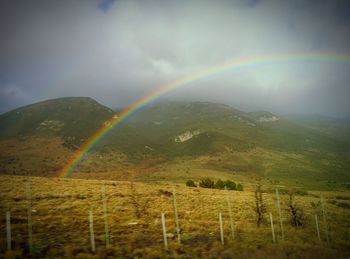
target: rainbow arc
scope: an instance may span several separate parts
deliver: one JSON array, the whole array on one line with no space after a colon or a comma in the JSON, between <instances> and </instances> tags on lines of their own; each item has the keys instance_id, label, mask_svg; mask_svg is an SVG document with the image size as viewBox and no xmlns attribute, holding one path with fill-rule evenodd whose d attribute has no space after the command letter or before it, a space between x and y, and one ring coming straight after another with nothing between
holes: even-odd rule
<instances>
[{"instance_id":1,"label":"rainbow arc","mask_svg":"<svg viewBox=\"0 0 350 259\"><path fill-rule=\"evenodd\" d=\"M137 101L125 109L119 114L114 116L92 135L85 142L73 155L70 160L62 169L58 175L62 177L68 177L87 154L97 143L113 129L144 108L148 104L160 97L173 90L188 85L197 80L234 70L253 68L265 65L272 65L288 63L325 63L350 64L350 54L330 53L323 52L321 53L288 53L269 55L256 56L254 57L235 60L216 65L193 73L158 87L153 91Z\"/></svg>"}]
</instances>

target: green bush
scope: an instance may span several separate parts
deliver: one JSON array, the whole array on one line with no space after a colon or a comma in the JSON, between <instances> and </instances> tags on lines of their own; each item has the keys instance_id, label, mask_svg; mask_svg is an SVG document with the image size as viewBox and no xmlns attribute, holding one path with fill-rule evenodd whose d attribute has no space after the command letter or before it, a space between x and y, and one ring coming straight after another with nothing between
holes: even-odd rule
<instances>
[{"instance_id":1,"label":"green bush","mask_svg":"<svg viewBox=\"0 0 350 259\"><path fill-rule=\"evenodd\" d=\"M197 187L197 186L193 180L189 180L186 182L186 186L191 187Z\"/></svg>"},{"instance_id":2,"label":"green bush","mask_svg":"<svg viewBox=\"0 0 350 259\"><path fill-rule=\"evenodd\" d=\"M204 178L206 179L202 179L199 184L200 187L207 188L214 188L215 186L214 180L213 182L210 178Z\"/></svg>"},{"instance_id":3,"label":"green bush","mask_svg":"<svg viewBox=\"0 0 350 259\"><path fill-rule=\"evenodd\" d=\"M236 184L236 183L230 180L223 181L220 179L219 179L215 182L213 181L209 178L204 178L206 179L202 179L199 183L199 186L205 188L209 188L222 189L226 188L228 190L234 190L243 191L243 187L240 183ZM186 183L186 185L192 187L196 187L196 186L192 180L188 180Z\"/></svg>"},{"instance_id":4,"label":"green bush","mask_svg":"<svg viewBox=\"0 0 350 259\"><path fill-rule=\"evenodd\" d=\"M239 182L236 187L236 190L239 191L243 191L243 187Z\"/></svg>"},{"instance_id":5,"label":"green bush","mask_svg":"<svg viewBox=\"0 0 350 259\"><path fill-rule=\"evenodd\" d=\"M220 178L215 184L215 188L218 189L224 189L226 185L225 186L225 182L223 182Z\"/></svg>"},{"instance_id":6,"label":"green bush","mask_svg":"<svg viewBox=\"0 0 350 259\"><path fill-rule=\"evenodd\" d=\"M229 190L236 190L236 183L230 180L226 180L225 183L225 187Z\"/></svg>"}]
</instances>

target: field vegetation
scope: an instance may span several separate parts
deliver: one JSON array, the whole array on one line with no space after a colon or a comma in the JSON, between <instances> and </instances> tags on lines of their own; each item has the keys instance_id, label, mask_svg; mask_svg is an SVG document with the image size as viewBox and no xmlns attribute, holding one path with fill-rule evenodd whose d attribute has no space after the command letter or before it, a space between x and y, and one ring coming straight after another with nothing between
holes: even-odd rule
<instances>
[{"instance_id":1,"label":"field vegetation","mask_svg":"<svg viewBox=\"0 0 350 259\"><path fill-rule=\"evenodd\" d=\"M1 257L10 258L29 256L28 237L28 198L27 185L31 185L31 214L33 234L33 242L32 257L107 258L163 257L191 258L202 257L225 258L231 257L250 258L335 258L350 256L349 224L350 208L350 194L345 191L314 191L279 189L282 220L284 231L284 240L282 240L280 222L274 186L265 181L243 182L244 191L230 191L197 187L187 187L184 182L180 184L162 183L147 183L120 181L108 181L14 176L0 176L1 191L0 224L1 232L5 234L5 215L7 210L11 212L12 251L6 251L6 240L3 234L0 239ZM89 225L89 210L93 212L96 252L91 252ZM102 185L105 189L106 204L110 246L106 248L105 222L102 198ZM173 205L173 188L175 188L181 239L178 243ZM167 231L168 249L164 249L161 220L161 213L165 213L165 219ZM224 244L220 242L219 213L223 214ZM276 242L273 242L269 214L272 213ZM320 240L317 234L315 214L319 219ZM234 236L232 234L228 199L230 203Z\"/></svg>"}]
</instances>

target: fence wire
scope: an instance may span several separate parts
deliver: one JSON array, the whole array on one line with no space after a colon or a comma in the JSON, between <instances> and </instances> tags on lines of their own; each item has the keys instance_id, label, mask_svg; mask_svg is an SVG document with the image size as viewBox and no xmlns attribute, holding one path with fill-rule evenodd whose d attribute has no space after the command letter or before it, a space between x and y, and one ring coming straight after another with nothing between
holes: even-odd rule
<instances>
[{"instance_id":1,"label":"fence wire","mask_svg":"<svg viewBox=\"0 0 350 259\"><path fill-rule=\"evenodd\" d=\"M273 192L264 192L264 219L258 228L254 191L245 191L241 192L233 191L204 190L199 188L189 189L177 188L176 193L179 222L181 234L193 242L199 240L205 242L218 240L220 236L218 214L222 214L225 239L232 239L230 229L231 221L229 207L227 203L227 194L229 197L233 224L236 235L234 240L252 240L256 242L272 242L272 230L268 215L272 212L274 230L277 240L280 240L280 223L285 224L285 240L294 240L296 236L312 243L318 240L314 218L317 214L323 241L326 229L331 235L341 235L349 240L349 213L344 209L345 214L336 214L332 209L333 204L325 202L325 211L322 211L319 194L299 196L294 196L294 205L302 210L305 225L298 229L290 227L290 217L289 196L284 193L280 194L281 205L282 209L280 219L277 208L277 200ZM33 181L31 189L31 216L33 231L33 244L49 244L54 247L62 247L68 244L75 246L89 246L89 210L92 210L94 218L94 228L97 246L104 246L104 215L100 190L101 182L93 182L76 194L78 181L71 186L67 186L62 194L54 191L55 184L61 186L63 182L71 184L69 180L53 180L54 186L48 183L38 186L40 181ZM106 181L106 201L110 236L112 245L126 245L130 242L139 242L138 246L152 242L160 246L163 241L162 236L160 215L164 212L170 241L175 243L176 229L174 215L172 185L160 185L157 191L145 189L145 185L135 184L132 190L129 184ZM22 246L27 242L28 208L27 194L25 188L14 191L3 192L0 197L0 231L5 234L6 222L5 214L7 210L11 212L11 227L14 246ZM0 239L0 249L4 250L6 246L6 241L3 235ZM141 210L140 219L136 215L135 210ZM126 236L131 236L134 241L130 241Z\"/></svg>"}]
</instances>

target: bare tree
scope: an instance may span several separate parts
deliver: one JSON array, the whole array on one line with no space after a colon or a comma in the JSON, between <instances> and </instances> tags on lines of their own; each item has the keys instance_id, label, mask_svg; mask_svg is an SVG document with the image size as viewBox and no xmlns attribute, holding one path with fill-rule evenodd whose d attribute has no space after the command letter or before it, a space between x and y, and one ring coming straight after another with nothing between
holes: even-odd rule
<instances>
[{"instance_id":1,"label":"bare tree","mask_svg":"<svg viewBox=\"0 0 350 259\"><path fill-rule=\"evenodd\" d=\"M303 226L304 220L305 219L303 210L295 200L295 190L293 190L289 192L288 209L288 211L290 215L290 221L291 225L296 227Z\"/></svg>"},{"instance_id":2,"label":"bare tree","mask_svg":"<svg viewBox=\"0 0 350 259\"><path fill-rule=\"evenodd\" d=\"M264 220L265 219L266 207L264 203L263 198L260 181L256 186L255 193L255 210L257 217L257 227L260 227L261 224Z\"/></svg>"},{"instance_id":3,"label":"bare tree","mask_svg":"<svg viewBox=\"0 0 350 259\"><path fill-rule=\"evenodd\" d=\"M130 200L131 204L133 207L136 218L141 218L142 214L146 214L147 212L147 206L149 202L149 198L144 199L143 203L140 198L144 196L145 195L138 194L136 190L133 182L130 182Z\"/></svg>"}]
</instances>

